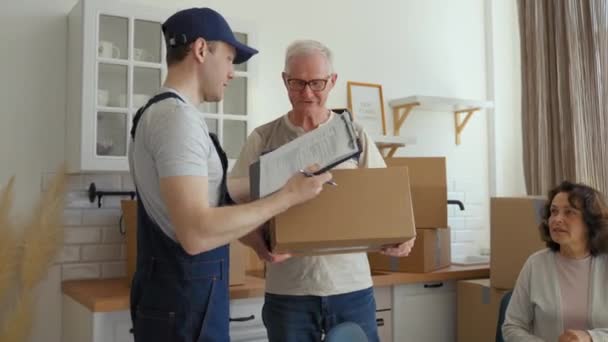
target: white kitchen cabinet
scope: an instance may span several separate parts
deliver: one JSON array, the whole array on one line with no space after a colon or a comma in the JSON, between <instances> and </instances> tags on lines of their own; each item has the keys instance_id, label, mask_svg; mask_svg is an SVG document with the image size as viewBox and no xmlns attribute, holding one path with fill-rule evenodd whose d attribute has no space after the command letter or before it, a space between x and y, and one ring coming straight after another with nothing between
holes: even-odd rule
<instances>
[{"instance_id":1,"label":"white kitchen cabinet","mask_svg":"<svg viewBox=\"0 0 608 342\"><path fill-rule=\"evenodd\" d=\"M68 80L66 130L66 155L70 172L94 171L128 171L127 153L129 140L129 134L132 118L138 107L142 105L158 90L166 73L164 59L165 51L161 30L161 23L173 12L170 10L99 0L80 0L71 11L68 17Z\"/></svg>"},{"instance_id":2,"label":"white kitchen cabinet","mask_svg":"<svg viewBox=\"0 0 608 342\"><path fill-rule=\"evenodd\" d=\"M130 331L132 325L129 310L106 312L93 312L67 295L63 295L62 312L62 342L133 342L133 336ZM236 299L230 301L230 336L232 342L264 342L268 341L266 330L262 320L262 309L264 301L263 296L254 298ZM394 320L392 306L394 305L393 290L391 286L374 288L374 293L377 305L377 321L379 333L382 342L392 342L393 328L392 321ZM397 341L408 341L406 340L393 339Z\"/></svg>"},{"instance_id":3,"label":"white kitchen cabinet","mask_svg":"<svg viewBox=\"0 0 608 342\"><path fill-rule=\"evenodd\" d=\"M257 342L268 341L266 330L262 320L262 309L264 301L264 297L258 297L256 298L238 299L230 301L230 315L231 319L230 326L230 336L232 342Z\"/></svg>"},{"instance_id":4,"label":"white kitchen cabinet","mask_svg":"<svg viewBox=\"0 0 608 342\"><path fill-rule=\"evenodd\" d=\"M376 321L379 337L381 342L393 342L393 328L392 324L393 318L393 312L392 308L393 302L393 286L385 286L383 287L374 287L374 294L376 305Z\"/></svg>"},{"instance_id":5,"label":"white kitchen cabinet","mask_svg":"<svg viewBox=\"0 0 608 342\"><path fill-rule=\"evenodd\" d=\"M108 312L92 312L86 307L72 299L71 297L64 295L62 306L62 330L63 334L62 339L63 342L134 342L133 336L130 332L131 326L131 320L129 310Z\"/></svg>"},{"instance_id":6,"label":"white kitchen cabinet","mask_svg":"<svg viewBox=\"0 0 608 342\"><path fill-rule=\"evenodd\" d=\"M62 314L63 342L134 342L133 336L130 332L132 325L129 310L106 312L93 312L67 295L63 295ZM230 334L232 342L257 342L268 341L266 331L262 321L261 313L263 304L263 297L233 300L230 304Z\"/></svg>"},{"instance_id":7,"label":"white kitchen cabinet","mask_svg":"<svg viewBox=\"0 0 608 342\"><path fill-rule=\"evenodd\" d=\"M393 314L392 310L385 310L381 311L376 311L376 321L380 342L393 342L393 326L392 322L393 318L392 316Z\"/></svg>"},{"instance_id":8,"label":"white kitchen cabinet","mask_svg":"<svg viewBox=\"0 0 608 342\"><path fill-rule=\"evenodd\" d=\"M405 342L419 342L423 341L442 342L455 342L456 330L456 287L453 281L446 282L420 283L413 284L395 285L393 291L393 331L394 341Z\"/></svg>"},{"instance_id":9,"label":"white kitchen cabinet","mask_svg":"<svg viewBox=\"0 0 608 342\"><path fill-rule=\"evenodd\" d=\"M91 0L80 0L68 15L68 78L66 132L66 154L69 172L106 171L128 171L127 155L132 119L138 109L146 103L148 99L158 91L166 76L166 50L161 29L162 22L180 8L162 8L111 1ZM217 133L230 159L235 159L246 139L249 129L249 125L252 79L255 68L251 61L235 67L235 77L226 89L224 101L217 103L204 103L199 107L204 113L210 131ZM240 23L227 17L238 39L249 44L255 44L254 35Z\"/></svg>"}]
</instances>

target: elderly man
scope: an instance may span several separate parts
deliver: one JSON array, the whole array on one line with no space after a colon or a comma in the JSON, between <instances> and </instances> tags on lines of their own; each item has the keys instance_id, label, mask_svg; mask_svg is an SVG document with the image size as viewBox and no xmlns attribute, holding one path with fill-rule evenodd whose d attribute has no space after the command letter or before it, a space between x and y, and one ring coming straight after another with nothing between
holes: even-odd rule
<instances>
[{"instance_id":1,"label":"elderly man","mask_svg":"<svg viewBox=\"0 0 608 342\"><path fill-rule=\"evenodd\" d=\"M271 253L264 242L261 230L255 230L244 238L262 260L268 261L263 319L270 342L319 341L333 326L346 321L354 322L361 326L371 341L378 341L372 283L368 261L365 253L356 253L336 255L296 257ZM333 69L331 51L318 41L296 41L288 47L282 76L292 107L289 112L275 120L255 129L249 137L230 175L229 186L230 192L237 202L248 201L248 196L243 185L248 177L248 166L258 159L262 152L274 149L336 118L337 114L326 108L327 97L336 84L337 76ZM370 138L360 125L354 124L363 151L358 160L352 159L341 164L337 168L377 168L386 166L381 155ZM393 256L407 256L414 243L413 239L402 244L385 248L382 253Z\"/></svg>"}]
</instances>

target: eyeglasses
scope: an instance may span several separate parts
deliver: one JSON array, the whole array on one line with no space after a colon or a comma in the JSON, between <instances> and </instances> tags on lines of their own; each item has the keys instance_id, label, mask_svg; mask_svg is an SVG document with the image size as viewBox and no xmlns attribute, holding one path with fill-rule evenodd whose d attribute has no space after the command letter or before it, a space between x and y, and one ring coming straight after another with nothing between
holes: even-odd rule
<instances>
[{"instance_id":1,"label":"eyeglasses","mask_svg":"<svg viewBox=\"0 0 608 342\"><path fill-rule=\"evenodd\" d=\"M315 79L307 81L300 79L287 79L286 82L289 90L296 91L300 91L304 90L307 84L312 91L323 91L326 87L328 82L331 77L330 74L327 78L323 79Z\"/></svg>"}]
</instances>

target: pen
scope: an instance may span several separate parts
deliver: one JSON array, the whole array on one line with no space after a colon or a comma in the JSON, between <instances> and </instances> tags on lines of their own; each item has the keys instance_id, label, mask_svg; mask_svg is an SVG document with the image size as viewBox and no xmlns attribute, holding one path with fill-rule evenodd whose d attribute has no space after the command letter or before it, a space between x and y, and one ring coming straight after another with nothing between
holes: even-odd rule
<instances>
[{"instance_id":1,"label":"pen","mask_svg":"<svg viewBox=\"0 0 608 342\"><path fill-rule=\"evenodd\" d=\"M304 170L300 170L298 171L307 177L312 177L315 175L312 173L308 172ZM327 184L334 186L337 186L338 184L332 180L330 180L326 182L324 183Z\"/></svg>"}]
</instances>

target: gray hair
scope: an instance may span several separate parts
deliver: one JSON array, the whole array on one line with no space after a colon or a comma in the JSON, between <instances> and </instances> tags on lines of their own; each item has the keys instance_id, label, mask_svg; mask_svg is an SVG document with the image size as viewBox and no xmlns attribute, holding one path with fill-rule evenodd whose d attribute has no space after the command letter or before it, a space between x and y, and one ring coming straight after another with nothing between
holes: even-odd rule
<instances>
[{"instance_id":1,"label":"gray hair","mask_svg":"<svg viewBox=\"0 0 608 342\"><path fill-rule=\"evenodd\" d=\"M334 73L333 62L333 56L331 51L329 48L318 41L312 40L297 40L289 45L286 51L285 59L284 72L288 73L288 65L289 61L292 57L299 56L304 56L319 53L324 56L327 62L328 68L330 73Z\"/></svg>"}]
</instances>

